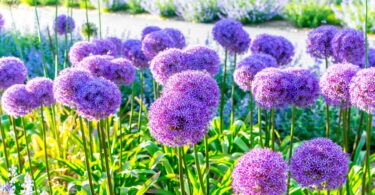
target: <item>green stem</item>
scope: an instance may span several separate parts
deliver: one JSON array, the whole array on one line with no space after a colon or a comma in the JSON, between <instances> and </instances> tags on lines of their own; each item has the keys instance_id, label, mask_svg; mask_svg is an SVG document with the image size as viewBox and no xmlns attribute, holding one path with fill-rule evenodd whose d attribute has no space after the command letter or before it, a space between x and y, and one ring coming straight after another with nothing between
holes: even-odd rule
<instances>
[{"instance_id":1,"label":"green stem","mask_svg":"<svg viewBox=\"0 0 375 195\"><path fill-rule=\"evenodd\" d=\"M96 1L98 2L98 12L99 26L99 38L102 38L102 29L101 14L101 7L100 0Z\"/></svg>"},{"instance_id":2,"label":"green stem","mask_svg":"<svg viewBox=\"0 0 375 195\"><path fill-rule=\"evenodd\" d=\"M36 19L37 25L38 40L41 52L42 58L42 65L44 76L45 77L47 77L47 72L45 58L44 53L44 49L41 36L40 24L38 11L38 7L37 0L34 0L34 7Z\"/></svg>"},{"instance_id":3,"label":"green stem","mask_svg":"<svg viewBox=\"0 0 375 195\"><path fill-rule=\"evenodd\" d=\"M100 149L99 147L99 151L101 163L102 170L106 169L105 168L105 165L103 160L104 156L103 152L104 144L103 142L102 144L102 140L101 125L99 120L97 123L97 126L98 138Z\"/></svg>"},{"instance_id":4,"label":"green stem","mask_svg":"<svg viewBox=\"0 0 375 195\"><path fill-rule=\"evenodd\" d=\"M135 85L133 81L132 85L132 89L131 100L130 109L129 124L128 123L129 129L129 134L131 131L132 127L132 123L134 111L134 97Z\"/></svg>"},{"instance_id":5,"label":"green stem","mask_svg":"<svg viewBox=\"0 0 375 195\"><path fill-rule=\"evenodd\" d=\"M295 126L295 117L296 107L294 104L292 107L292 117L291 121L290 138L289 153L288 160L288 164L290 167L291 157L292 159L293 147L294 132ZM287 188L287 195L289 195L290 186L291 176L290 170L288 173Z\"/></svg>"},{"instance_id":6,"label":"green stem","mask_svg":"<svg viewBox=\"0 0 375 195\"><path fill-rule=\"evenodd\" d=\"M340 132L341 128L341 121L343 113L343 109L340 109L339 114L339 118L338 125L336 131L336 139L337 139L336 141L339 146L340 144L340 140L341 132L340 134L341 130Z\"/></svg>"},{"instance_id":7,"label":"green stem","mask_svg":"<svg viewBox=\"0 0 375 195\"><path fill-rule=\"evenodd\" d=\"M326 137L329 138L330 136L330 111L328 103L326 106Z\"/></svg>"},{"instance_id":8,"label":"green stem","mask_svg":"<svg viewBox=\"0 0 375 195\"><path fill-rule=\"evenodd\" d=\"M3 148L3 152L5 159L7 170L9 170L10 166L9 167L9 162L7 149L6 142L5 134L4 130L2 126L2 111L0 107L0 130L2 141Z\"/></svg>"},{"instance_id":9,"label":"green stem","mask_svg":"<svg viewBox=\"0 0 375 195\"><path fill-rule=\"evenodd\" d=\"M224 68L224 70L222 78L221 89L220 112L220 132L218 133L222 134L223 132L224 124L224 120L223 116L224 112L224 97L226 85L226 80L227 64L228 52L229 51L225 50Z\"/></svg>"},{"instance_id":10,"label":"green stem","mask_svg":"<svg viewBox=\"0 0 375 195\"><path fill-rule=\"evenodd\" d=\"M368 68L369 63L368 58L368 36L367 31L368 27L367 29L368 21L368 0L365 0L365 31L364 29L365 37L365 68Z\"/></svg>"},{"instance_id":11,"label":"green stem","mask_svg":"<svg viewBox=\"0 0 375 195\"><path fill-rule=\"evenodd\" d=\"M59 53L59 45L57 29L53 29L55 30L55 47L56 51L55 54L55 78L57 77L59 69L58 55ZM58 14L58 2L60 1L56 0L55 3L55 20L57 20Z\"/></svg>"},{"instance_id":12,"label":"green stem","mask_svg":"<svg viewBox=\"0 0 375 195\"><path fill-rule=\"evenodd\" d=\"M140 103L138 117L138 133L142 132L141 131L142 121L142 115L143 99L143 92L144 88L143 83L143 71L141 68L139 75L140 73Z\"/></svg>"},{"instance_id":13,"label":"green stem","mask_svg":"<svg viewBox=\"0 0 375 195\"><path fill-rule=\"evenodd\" d=\"M155 80L153 78L153 91L154 99L155 101L158 97L157 96L157 84Z\"/></svg>"},{"instance_id":14,"label":"green stem","mask_svg":"<svg viewBox=\"0 0 375 195\"><path fill-rule=\"evenodd\" d=\"M90 150L90 155L92 162L94 159L94 154L93 156L94 150L93 141L92 136L93 138L92 131L92 127L91 122L87 119L86 118L86 123L88 128L89 136L89 140L90 144L89 142Z\"/></svg>"},{"instance_id":15,"label":"green stem","mask_svg":"<svg viewBox=\"0 0 375 195\"><path fill-rule=\"evenodd\" d=\"M263 149L264 146L263 144L262 131L262 120L261 116L262 110L260 106L258 106L258 121L259 137L259 141L260 145Z\"/></svg>"},{"instance_id":16,"label":"green stem","mask_svg":"<svg viewBox=\"0 0 375 195\"><path fill-rule=\"evenodd\" d=\"M203 194L206 195L204 183L201 170L198 156L198 150L196 145L194 145L194 154L195 158L196 170L198 174L198 177L201 189Z\"/></svg>"},{"instance_id":17,"label":"green stem","mask_svg":"<svg viewBox=\"0 0 375 195\"><path fill-rule=\"evenodd\" d=\"M249 97L250 95L249 100L250 100L249 104L250 110L249 109L250 119L250 146L253 147L254 138L253 135L253 96L251 92L250 91Z\"/></svg>"},{"instance_id":18,"label":"green stem","mask_svg":"<svg viewBox=\"0 0 375 195\"><path fill-rule=\"evenodd\" d=\"M21 155L19 142L18 138L17 131L15 123L15 119L11 116L9 116L9 118L12 124L13 129L15 136L16 148L17 148L18 164L19 172L22 172L22 164Z\"/></svg>"},{"instance_id":19,"label":"green stem","mask_svg":"<svg viewBox=\"0 0 375 195\"><path fill-rule=\"evenodd\" d=\"M178 158L179 174L180 185L181 193L183 195L185 195L185 189L183 175L183 167L182 163L183 164L182 154L183 150L182 152L182 147L179 147L178 150Z\"/></svg>"},{"instance_id":20,"label":"green stem","mask_svg":"<svg viewBox=\"0 0 375 195\"><path fill-rule=\"evenodd\" d=\"M88 10L88 5L87 1L89 0L84 0L85 2L85 9L86 21L87 29L89 27L89 23ZM87 38L89 42L90 40L90 33L88 33L88 37Z\"/></svg>"},{"instance_id":21,"label":"green stem","mask_svg":"<svg viewBox=\"0 0 375 195\"><path fill-rule=\"evenodd\" d=\"M368 114L367 119L367 123L366 148L366 172L363 174L365 175L367 174L369 179L368 186L368 193L371 194L372 190L372 181L371 168L370 159L371 145L371 141L372 123L372 114Z\"/></svg>"},{"instance_id":22,"label":"green stem","mask_svg":"<svg viewBox=\"0 0 375 195\"><path fill-rule=\"evenodd\" d=\"M235 117L234 118L235 110L235 106L234 108L235 101L234 97L235 91L235 84L236 83L232 82L231 98L231 112L230 116L231 118L230 122L231 120L231 125L235 124L234 123ZM237 56L235 53L234 56L234 70L236 67Z\"/></svg>"},{"instance_id":23,"label":"green stem","mask_svg":"<svg viewBox=\"0 0 375 195\"><path fill-rule=\"evenodd\" d=\"M348 152L348 142L347 127L347 111L349 110L345 109L343 111L342 121L343 125L343 141L342 145L344 152Z\"/></svg>"},{"instance_id":24,"label":"green stem","mask_svg":"<svg viewBox=\"0 0 375 195\"><path fill-rule=\"evenodd\" d=\"M105 143L106 139L105 130L105 125L103 120L101 120L100 123L100 128L99 128L101 131L102 144L104 153L104 157L106 166L106 171L109 191L109 194L112 195L113 193L112 184L112 180L110 172L109 159L108 151Z\"/></svg>"},{"instance_id":25,"label":"green stem","mask_svg":"<svg viewBox=\"0 0 375 195\"><path fill-rule=\"evenodd\" d=\"M272 150L275 151L275 135L276 137L275 130L275 112L273 107L271 110L271 132L272 146Z\"/></svg>"},{"instance_id":26,"label":"green stem","mask_svg":"<svg viewBox=\"0 0 375 195\"><path fill-rule=\"evenodd\" d=\"M43 104L40 108L40 112L42 127L44 150L44 155L46 166L47 175L48 179L48 184L50 192L50 194L53 194L51 179L49 168L48 156L47 149L47 142L46 129L44 119L43 108Z\"/></svg>"},{"instance_id":27,"label":"green stem","mask_svg":"<svg viewBox=\"0 0 375 195\"><path fill-rule=\"evenodd\" d=\"M358 127L356 133L355 141L354 143L352 155L352 158L354 158L354 155L356 150L358 146L359 141L361 136L361 132L363 121L364 115L364 111L360 111L360 117Z\"/></svg>"},{"instance_id":28,"label":"green stem","mask_svg":"<svg viewBox=\"0 0 375 195\"><path fill-rule=\"evenodd\" d=\"M91 172L91 168L89 160L89 156L87 151L86 140L85 132L83 126L84 126L83 121L81 116L80 118L80 127L81 131L83 143L84 148L85 158L86 167L89 179L89 182L91 194L95 194L94 191L93 185Z\"/></svg>"},{"instance_id":29,"label":"green stem","mask_svg":"<svg viewBox=\"0 0 375 195\"><path fill-rule=\"evenodd\" d=\"M30 143L28 141L27 136L27 132L25 124L25 121L23 117L21 118L22 122L22 126L25 134L26 145L27 153L28 158L30 175L32 179L33 183L34 190L37 195L38 193L38 189L37 191L36 183L34 177L34 175L32 169L32 163L29 147Z\"/></svg>"},{"instance_id":30,"label":"green stem","mask_svg":"<svg viewBox=\"0 0 375 195\"><path fill-rule=\"evenodd\" d=\"M209 134L205 135L204 139L205 145L205 153L206 157L205 161L206 165L206 173L207 171L206 180L206 193L209 194L210 192L210 187L209 183L210 171L209 154L208 136L208 135Z\"/></svg>"},{"instance_id":31,"label":"green stem","mask_svg":"<svg viewBox=\"0 0 375 195\"><path fill-rule=\"evenodd\" d=\"M187 179L188 183L187 181L188 190L187 191L191 193L189 194L193 194L192 188L191 188L189 180L188 168L187 164L186 155L184 151L184 147L182 146L181 148L182 152L183 164L184 168L183 169L185 172Z\"/></svg>"},{"instance_id":32,"label":"green stem","mask_svg":"<svg viewBox=\"0 0 375 195\"><path fill-rule=\"evenodd\" d=\"M262 111L264 112L265 120L265 135L266 133L265 142L266 142L265 145L267 147L269 147L270 134L269 123L269 118L267 110Z\"/></svg>"}]
</instances>

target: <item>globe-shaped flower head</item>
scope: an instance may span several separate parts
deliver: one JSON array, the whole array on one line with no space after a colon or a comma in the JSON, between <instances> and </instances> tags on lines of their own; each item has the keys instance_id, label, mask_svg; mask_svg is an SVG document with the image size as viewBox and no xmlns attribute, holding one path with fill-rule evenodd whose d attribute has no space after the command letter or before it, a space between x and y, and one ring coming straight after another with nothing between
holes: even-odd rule
<instances>
[{"instance_id":1,"label":"globe-shaped flower head","mask_svg":"<svg viewBox=\"0 0 375 195\"><path fill-rule=\"evenodd\" d=\"M85 58L79 63L77 67L85 69L89 71L90 71L90 73L97 77L105 77L109 66L110 66L110 61L114 59L114 57L107 55L92 55Z\"/></svg>"},{"instance_id":2,"label":"globe-shaped flower head","mask_svg":"<svg viewBox=\"0 0 375 195\"><path fill-rule=\"evenodd\" d=\"M115 57L120 56L124 55L123 54L123 45L122 40L116 37L108 37L105 39L109 41L114 45L115 49L113 52Z\"/></svg>"},{"instance_id":3,"label":"globe-shaped flower head","mask_svg":"<svg viewBox=\"0 0 375 195\"><path fill-rule=\"evenodd\" d=\"M149 62L142 50L142 42L139 40L133 39L129 39L123 43L123 53L124 57L132 62L134 66L140 69L148 68L149 66Z\"/></svg>"},{"instance_id":4,"label":"globe-shaped flower head","mask_svg":"<svg viewBox=\"0 0 375 195\"><path fill-rule=\"evenodd\" d=\"M253 54L257 54L261 53L268 54L274 57L277 61L279 65L285 65L291 62L294 55L294 47L292 43L284 37L266 34L261 34L257 36L256 36L251 45L251 50Z\"/></svg>"},{"instance_id":5,"label":"globe-shaped flower head","mask_svg":"<svg viewBox=\"0 0 375 195\"><path fill-rule=\"evenodd\" d=\"M154 58L158 53L169 48L174 48L175 46L175 42L172 38L172 37L168 35L165 31L156 31L146 35L146 36L142 41L142 50L146 57L150 60Z\"/></svg>"},{"instance_id":6,"label":"globe-shaped flower head","mask_svg":"<svg viewBox=\"0 0 375 195\"><path fill-rule=\"evenodd\" d=\"M53 23L53 28L58 34L63 35L69 33L70 33L74 30L75 26L75 23L73 18L67 15L63 14L60 15L56 17Z\"/></svg>"},{"instance_id":7,"label":"globe-shaped flower head","mask_svg":"<svg viewBox=\"0 0 375 195\"><path fill-rule=\"evenodd\" d=\"M290 169L292 177L302 186L312 189L327 190L336 189L340 187L346 180L347 175L349 170L348 163L349 163L347 155L343 152L341 147L329 139L325 138L318 138L305 142L299 146L293 155L291 159Z\"/></svg>"},{"instance_id":8,"label":"globe-shaped flower head","mask_svg":"<svg viewBox=\"0 0 375 195\"><path fill-rule=\"evenodd\" d=\"M239 87L243 90L245 91L249 91L251 90L252 82L256 74L265 68L270 67L275 67L277 64L276 60L273 57L266 54L256 54L247 57L240 61L237 66L234 72L234 80Z\"/></svg>"},{"instance_id":9,"label":"globe-shaped flower head","mask_svg":"<svg viewBox=\"0 0 375 195\"><path fill-rule=\"evenodd\" d=\"M267 108L277 108L285 106L290 100L290 95L289 93L292 86L291 76L285 72L280 69L276 68L265 68L257 74L252 82L252 88L251 90L254 96L255 101L262 107Z\"/></svg>"},{"instance_id":10,"label":"globe-shaped flower head","mask_svg":"<svg viewBox=\"0 0 375 195\"><path fill-rule=\"evenodd\" d=\"M216 51L205 46L195 45L197 46L193 46L187 47L184 51L184 53L186 57L185 63L189 70L204 70L208 72L212 75L216 75L219 71L220 60L219 56Z\"/></svg>"},{"instance_id":11,"label":"globe-shaped flower head","mask_svg":"<svg viewBox=\"0 0 375 195\"><path fill-rule=\"evenodd\" d=\"M38 107L43 105L44 106L49 106L55 103L55 100L53 92L53 82L51 79L40 77L38 77L31 80L27 82L26 89L31 93L32 93L35 98Z\"/></svg>"},{"instance_id":12,"label":"globe-shaped flower head","mask_svg":"<svg viewBox=\"0 0 375 195\"><path fill-rule=\"evenodd\" d=\"M1 103L3 109L6 114L17 117L26 115L32 112L34 108L36 108L37 105L36 100L32 93L29 92L24 84L15 84L10 87L3 93Z\"/></svg>"},{"instance_id":13,"label":"globe-shaped flower head","mask_svg":"<svg viewBox=\"0 0 375 195\"><path fill-rule=\"evenodd\" d=\"M95 45L95 44L85 41L78 41L80 42L76 42L70 49L69 53L69 57L70 61L73 66L77 66L81 60L88 56L93 55L99 54L98 51L98 50Z\"/></svg>"},{"instance_id":14,"label":"globe-shaped flower head","mask_svg":"<svg viewBox=\"0 0 375 195\"><path fill-rule=\"evenodd\" d=\"M292 84L292 85L291 89L289 93L290 99L290 103L299 107L306 107L310 106L315 103L316 99L318 98L320 94L320 90L319 81L316 75L310 70L304 68L294 67L290 67L283 70L290 74L291 74Z\"/></svg>"},{"instance_id":15,"label":"globe-shaped flower head","mask_svg":"<svg viewBox=\"0 0 375 195\"><path fill-rule=\"evenodd\" d=\"M27 71L26 73L26 68L23 62L17 58L13 57L4 57L0 58L0 90L4 90L11 86L15 84L22 84L26 79Z\"/></svg>"},{"instance_id":16,"label":"globe-shaped flower head","mask_svg":"<svg viewBox=\"0 0 375 195\"><path fill-rule=\"evenodd\" d=\"M5 21L2 14L0 12L0 32L3 28L5 23Z\"/></svg>"},{"instance_id":17,"label":"globe-shaped flower head","mask_svg":"<svg viewBox=\"0 0 375 195\"><path fill-rule=\"evenodd\" d=\"M373 48L369 48L368 53L368 67L375 67L375 49ZM365 64L364 62L363 64Z\"/></svg>"},{"instance_id":18,"label":"globe-shaped flower head","mask_svg":"<svg viewBox=\"0 0 375 195\"><path fill-rule=\"evenodd\" d=\"M350 84L350 91L351 103L355 106L362 110L366 111L366 112L371 114L375 114L375 78L375 67L370 67L372 68L363 69L358 72L356 76L354 76Z\"/></svg>"},{"instance_id":19,"label":"globe-shaped flower head","mask_svg":"<svg viewBox=\"0 0 375 195\"><path fill-rule=\"evenodd\" d=\"M331 41L332 48L333 52L333 55L335 62L342 63L349 63L361 66L363 62L363 60L365 56L365 40L363 31L347 28L349 29L344 29L339 31L334 37Z\"/></svg>"},{"instance_id":20,"label":"globe-shaped flower head","mask_svg":"<svg viewBox=\"0 0 375 195\"><path fill-rule=\"evenodd\" d=\"M142 41L145 37L147 35L151 33L156 31L160 31L161 29L160 27L156 26L149 26L145 27L142 31L141 35L141 39Z\"/></svg>"},{"instance_id":21,"label":"globe-shaped flower head","mask_svg":"<svg viewBox=\"0 0 375 195\"><path fill-rule=\"evenodd\" d=\"M329 58L333 53L331 43L331 41L335 35L338 31L338 30L335 26L329 25L325 25L317 28L309 32L307 40L307 53L309 53L312 57L316 58L321 59Z\"/></svg>"},{"instance_id":22,"label":"globe-shaped flower head","mask_svg":"<svg viewBox=\"0 0 375 195\"><path fill-rule=\"evenodd\" d=\"M350 102L350 94L349 85L352 79L360 69L358 66L350 64L335 64L337 65L330 66L321 78L320 83L321 92L325 100L329 105L338 106L345 108L351 105Z\"/></svg>"},{"instance_id":23,"label":"globe-shaped flower head","mask_svg":"<svg viewBox=\"0 0 375 195\"><path fill-rule=\"evenodd\" d=\"M118 85L128 85L134 82L136 73L136 70L132 63L128 60L124 58L118 58L112 60L107 70L107 79L117 84Z\"/></svg>"},{"instance_id":24,"label":"globe-shaped flower head","mask_svg":"<svg viewBox=\"0 0 375 195\"><path fill-rule=\"evenodd\" d=\"M116 44L114 44L114 42L108 39L97 39L93 41L93 43L95 46L97 50L97 54L102 55L106 55L117 56L119 52L118 52Z\"/></svg>"},{"instance_id":25,"label":"globe-shaped flower head","mask_svg":"<svg viewBox=\"0 0 375 195\"><path fill-rule=\"evenodd\" d=\"M251 195L266 194L273 195L284 194L286 190L287 186L286 182L287 178L287 163L283 159L281 153L277 153L267 149L255 148L245 154L240 158L236 164L232 173L232 185L233 189L236 194Z\"/></svg>"},{"instance_id":26,"label":"globe-shaped flower head","mask_svg":"<svg viewBox=\"0 0 375 195\"><path fill-rule=\"evenodd\" d=\"M223 19L217 22L216 22L214 26L212 31L214 40L217 41L220 45L226 49L231 53L236 53L240 54L243 53L248 50L250 43L250 38L248 34L243 28L241 23L237 21L230 19Z\"/></svg>"},{"instance_id":27,"label":"globe-shaped flower head","mask_svg":"<svg viewBox=\"0 0 375 195\"><path fill-rule=\"evenodd\" d=\"M172 39L175 43L174 46L175 48L179 48L181 49L185 47L186 45L185 37L182 32L177 29L173 28L166 28L161 31L163 31L172 38Z\"/></svg>"}]
</instances>

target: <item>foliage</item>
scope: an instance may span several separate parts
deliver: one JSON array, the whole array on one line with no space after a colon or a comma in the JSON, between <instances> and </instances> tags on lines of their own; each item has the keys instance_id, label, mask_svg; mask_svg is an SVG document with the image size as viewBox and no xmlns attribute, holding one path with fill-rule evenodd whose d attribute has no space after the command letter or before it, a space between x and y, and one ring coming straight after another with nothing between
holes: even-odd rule
<instances>
[{"instance_id":1,"label":"foliage","mask_svg":"<svg viewBox=\"0 0 375 195\"><path fill-rule=\"evenodd\" d=\"M158 15L164 17L171 17L176 15L175 10L175 6L173 2L173 0L143 0L141 3L141 5L147 12L152 14L154 15Z\"/></svg>"},{"instance_id":2,"label":"foliage","mask_svg":"<svg viewBox=\"0 0 375 195\"><path fill-rule=\"evenodd\" d=\"M189 21L198 22L209 22L213 21L218 18L219 8L217 5L217 0L174 0L175 5L176 9L176 13L185 20Z\"/></svg>"},{"instance_id":3,"label":"foliage","mask_svg":"<svg viewBox=\"0 0 375 195\"><path fill-rule=\"evenodd\" d=\"M126 4L129 12L133 14L141 13L145 12L145 11L141 4L142 0L126 0Z\"/></svg>"}]
</instances>

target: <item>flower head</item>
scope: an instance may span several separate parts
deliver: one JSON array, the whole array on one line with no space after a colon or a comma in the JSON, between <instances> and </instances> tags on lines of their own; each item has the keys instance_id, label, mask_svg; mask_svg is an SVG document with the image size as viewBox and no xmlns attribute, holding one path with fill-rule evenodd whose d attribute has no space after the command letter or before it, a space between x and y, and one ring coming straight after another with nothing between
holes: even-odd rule
<instances>
[{"instance_id":1,"label":"flower head","mask_svg":"<svg viewBox=\"0 0 375 195\"><path fill-rule=\"evenodd\" d=\"M368 53L368 67L375 67L375 48L369 48Z\"/></svg>"},{"instance_id":2,"label":"flower head","mask_svg":"<svg viewBox=\"0 0 375 195\"><path fill-rule=\"evenodd\" d=\"M146 36L142 41L142 50L147 59L152 59L160 52L169 48L174 48L175 46L175 42L172 38L172 37L168 35L165 31L156 31L146 35Z\"/></svg>"},{"instance_id":3,"label":"flower head","mask_svg":"<svg viewBox=\"0 0 375 195\"><path fill-rule=\"evenodd\" d=\"M63 14L62 14L58 16L57 17L53 23L53 28L58 34L62 35L70 33L74 30L75 26L75 23L73 18L67 15Z\"/></svg>"},{"instance_id":4,"label":"flower head","mask_svg":"<svg viewBox=\"0 0 375 195\"><path fill-rule=\"evenodd\" d=\"M312 57L322 59L332 56L333 52L332 50L331 41L335 35L338 31L337 27L330 25L325 25L317 28L309 32L307 40L307 53L309 53Z\"/></svg>"},{"instance_id":5,"label":"flower head","mask_svg":"<svg viewBox=\"0 0 375 195\"><path fill-rule=\"evenodd\" d=\"M136 70L132 63L128 60L124 58L118 58L112 60L107 70L107 75L109 76L104 77L119 85L123 85L121 84L127 85L133 83L135 79Z\"/></svg>"},{"instance_id":6,"label":"flower head","mask_svg":"<svg viewBox=\"0 0 375 195\"><path fill-rule=\"evenodd\" d=\"M3 108L4 111L9 115L17 117L26 115L32 112L36 107L36 100L32 93L29 92L24 84L15 84L8 88L3 94L1 104Z\"/></svg>"},{"instance_id":7,"label":"flower head","mask_svg":"<svg viewBox=\"0 0 375 195\"><path fill-rule=\"evenodd\" d=\"M89 71L90 71L90 73L97 77L105 77L108 65L109 67L110 65L110 61L114 59L114 57L107 55L92 55L85 58L79 63L77 67L85 69Z\"/></svg>"},{"instance_id":8,"label":"flower head","mask_svg":"<svg viewBox=\"0 0 375 195\"><path fill-rule=\"evenodd\" d=\"M240 158L236 164L232 173L232 185L233 189L236 194L250 195L267 194L284 194L287 186L286 182L287 178L287 163L283 159L281 153L277 153L267 149L255 148L245 154Z\"/></svg>"},{"instance_id":9,"label":"flower head","mask_svg":"<svg viewBox=\"0 0 375 195\"><path fill-rule=\"evenodd\" d=\"M323 189L325 190L336 189L340 187L346 180L347 175L349 170L348 163L349 163L347 155L343 152L341 147L333 142L329 139L325 138L319 138L304 142L298 147L291 159L290 169L292 176L301 186L306 187L313 189L317 188L321 190Z\"/></svg>"},{"instance_id":10,"label":"flower head","mask_svg":"<svg viewBox=\"0 0 375 195\"><path fill-rule=\"evenodd\" d=\"M161 29L160 27L156 26L149 26L145 27L142 31L141 35L141 39L142 41L145 37L147 35L151 33L156 31L160 31Z\"/></svg>"},{"instance_id":11,"label":"flower head","mask_svg":"<svg viewBox=\"0 0 375 195\"><path fill-rule=\"evenodd\" d=\"M332 40L331 44L332 46L333 55L335 62L340 63L349 63L361 66L362 65L365 54L365 43L364 34L362 31L348 28L338 31Z\"/></svg>"},{"instance_id":12,"label":"flower head","mask_svg":"<svg viewBox=\"0 0 375 195\"><path fill-rule=\"evenodd\" d=\"M53 92L53 81L50 79L42 77L38 77L31 80L27 82L26 89L34 96L38 107L42 105L45 106L49 106L55 103L55 100Z\"/></svg>"},{"instance_id":13,"label":"flower head","mask_svg":"<svg viewBox=\"0 0 375 195\"><path fill-rule=\"evenodd\" d=\"M350 90L351 103L355 106L362 110L366 111L366 112L371 114L375 114L375 78L375 67L370 67L372 68L363 69L359 71L358 71L357 75L352 78L349 88Z\"/></svg>"},{"instance_id":14,"label":"flower head","mask_svg":"<svg viewBox=\"0 0 375 195\"><path fill-rule=\"evenodd\" d=\"M350 64L337 64L329 67L326 71L321 78L320 83L321 92L326 102L331 105L338 106L345 108L351 105L350 102L350 94L349 85L352 79L357 73L360 69L358 66Z\"/></svg>"},{"instance_id":15,"label":"flower head","mask_svg":"<svg viewBox=\"0 0 375 195\"><path fill-rule=\"evenodd\" d=\"M122 40L116 37L107 37L106 40L112 43L116 49L113 51L114 55L115 56L119 56L123 55L123 45Z\"/></svg>"},{"instance_id":16,"label":"flower head","mask_svg":"<svg viewBox=\"0 0 375 195\"><path fill-rule=\"evenodd\" d=\"M219 72L220 59L219 56L216 51L205 46L195 45L197 46L192 46L188 47L183 51L186 57L185 63L187 67L191 70L205 70L214 76L215 75Z\"/></svg>"},{"instance_id":17,"label":"flower head","mask_svg":"<svg viewBox=\"0 0 375 195\"><path fill-rule=\"evenodd\" d=\"M185 37L182 32L177 29L173 28L166 28L161 31L163 31L168 35L171 37L174 42L174 46L175 48L179 48L181 49L185 47L186 45Z\"/></svg>"},{"instance_id":18,"label":"flower head","mask_svg":"<svg viewBox=\"0 0 375 195\"><path fill-rule=\"evenodd\" d=\"M5 23L5 21L2 14L0 12L0 32L3 28Z\"/></svg>"},{"instance_id":19,"label":"flower head","mask_svg":"<svg viewBox=\"0 0 375 195\"><path fill-rule=\"evenodd\" d=\"M93 41L93 43L95 46L97 50L97 52L96 54L102 55L106 55L117 56L119 52L117 49L117 47L112 40L106 39L97 39Z\"/></svg>"},{"instance_id":20,"label":"flower head","mask_svg":"<svg viewBox=\"0 0 375 195\"><path fill-rule=\"evenodd\" d=\"M78 41L80 42L76 42L70 49L69 54L70 63L71 62L73 66L77 66L81 60L88 56L93 55L99 54L98 50L95 45L95 44L85 41Z\"/></svg>"},{"instance_id":21,"label":"flower head","mask_svg":"<svg viewBox=\"0 0 375 195\"><path fill-rule=\"evenodd\" d=\"M15 84L22 84L26 79L27 72L26 68L24 64L20 59L13 57L3 57L1 58L0 59L0 90L4 90L11 86Z\"/></svg>"},{"instance_id":22,"label":"flower head","mask_svg":"<svg viewBox=\"0 0 375 195\"><path fill-rule=\"evenodd\" d=\"M142 43L140 40L132 39L128 39L130 40L125 41L123 45L123 53L124 57L131 61L136 68L143 69L149 67L149 62L142 50Z\"/></svg>"}]
</instances>

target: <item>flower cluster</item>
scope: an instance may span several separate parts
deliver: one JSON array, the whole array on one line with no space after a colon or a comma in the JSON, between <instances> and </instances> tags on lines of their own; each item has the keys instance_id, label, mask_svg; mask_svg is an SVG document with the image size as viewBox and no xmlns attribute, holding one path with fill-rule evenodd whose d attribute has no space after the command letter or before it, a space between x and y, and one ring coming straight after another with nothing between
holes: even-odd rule
<instances>
[{"instance_id":1,"label":"flower cluster","mask_svg":"<svg viewBox=\"0 0 375 195\"><path fill-rule=\"evenodd\" d=\"M184 53L186 58L185 63L188 68L192 70L205 70L211 74L212 75L216 75L219 71L220 58L216 51L205 46L197 45L195 46L190 46L184 49Z\"/></svg>"},{"instance_id":2,"label":"flower cluster","mask_svg":"<svg viewBox=\"0 0 375 195\"><path fill-rule=\"evenodd\" d=\"M23 62L17 58L13 57L3 57L1 58L0 59L0 90L5 90L9 87L15 84L22 84L26 79L27 73L26 68Z\"/></svg>"},{"instance_id":3,"label":"flower cluster","mask_svg":"<svg viewBox=\"0 0 375 195\"><path fill-rule=\"evenodd\" d=\"M307 53L309 53L312 57L316 58L321 59L329 58L333 53L331 43L331 41L338 31L337 27L329 25L324 25L326 26L321 26L309 32L307 40Z\"/></svg>"},{"instance_id":4,"label":"flower cluster","mask_svg":"<svg viewBox=\"0 0 375 195\"><path fill-rule=\"evenodd\" d=\"M26 115L30 113L35 109L36 105L36 98L26 89L26 85L22 84L15 84L10 87L4 92L1 100L1 104L4 111L6 113L12 116L16 116L17 117Z\"/></svg>"},{"instance_id":5,"label":"flower cluster","mask_svg":"<svg viewBox=\"0 0 375 195\"><path fill-rule=\"evenodd\" d=\"M134 65L136 67L140 69L143 69L148 67L149 66L149 62L142 50L142 41L134 39L129 39L123 43L123 56L127 59L131 61Z\"/></svg>"},{"instance_id":6,"label":"flower cluster","mask_svg":"<svg viewBox=\"0 0 375 195\"><path fill-rule=\"evenodd\" d=\"M375 114L375 92L374 88L375 84L375 67L370 67L372 68L363 69L361 70L353 77L349 86L350 95L351 103L360 109L366 111L366 112L371 114Z\"/></svg>"},{"instance_id":7,"label":"flower cluster","mask_svg":"<svg viewBox=\"0 0 375 195\"><path fill-rule=\"evenodd\" d=\"M5 21L2 14L0 12L0 32L3 28L5 23Z\"/></svg>"},{"instance_id":8,"label":"flower cluster","mask_svg":"<svg viewBox=\"0 0 375 195\"><path fill-rule=\"evenodd\" d=\"M33 95L35 99L35 103L36 103L38 107L43 105L44 106L49 106L55 103L55 100L53 92L53 81L50 79L42 77L37 77L27 82L26 89Z\"/></svg>"},{"instance_id":9,"label":"flower cluster","mask_svg":"<svg viewBox=\"0 0 375 195\"><path fill-rule=\"evenodd\" d=\"M375 67L375 48L369 48L368 53L368 67ZM363 64L365 64L364 62Z\"/></svg>"},{"instance_id":10,"label":"flower cluster","mask_svg":"<svg viewBox=\"0 0 375 195\"><path fill-rule=\"evenodd\" d=\"M62 35L70 33L74 30L75 26L75 23L73 18L67 15L63 14L60 15L56 17L54 22L53 23L53 28L58 34Z\"/></svg>"},{"instance_id":11,"label":"flower cluster","mask_svg":"<svg viewBox=\"0 0 375 195\"><path fill-rule=\"evenodd\" d=\"M71 63L73 66L77 66L83 59L91 55L95 55L98 54L98 51L96 47L93 43L85 41L78 41L80 42L76 42L70 49L69 54L69 59Z\"/></svg>"},{"instance_id":12,"label":"flower cluster","mask_svg":"<svg viewBox=\"0 0 375 195\"><path fill-rule=\"evenodd\" d=\"M142 41L145 37L147 35L151 33L156 31L160 31L161 29L160 27L156 26L149 26L145 27L142 31L141 35L141 39Z\"/></svg>"}]
</instances>

